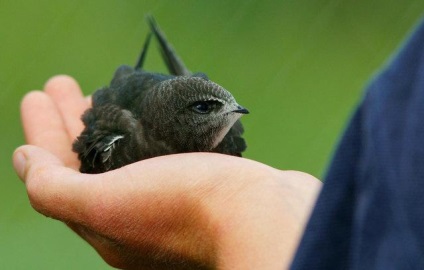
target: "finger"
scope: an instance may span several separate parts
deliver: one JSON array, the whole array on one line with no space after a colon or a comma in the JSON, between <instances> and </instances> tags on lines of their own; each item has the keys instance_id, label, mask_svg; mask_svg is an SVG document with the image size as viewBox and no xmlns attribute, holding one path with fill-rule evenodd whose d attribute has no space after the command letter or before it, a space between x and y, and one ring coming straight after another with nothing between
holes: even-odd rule
<instances>
[{"instance_id":1,"label":"finger","mask_svg":"<svg viewBox=\"0 0 424 270\"><path fill-rule=\"evenodd\" d=\"M42 214L65 222L70 221L77 223L84 223L87 219L87 208L91 197L90 190L91 190L90 175L81 174L64 166L62 161L50 153L38 147L29 145L18 147L13 156L13 164L18 176L22 179L26 186L29 199L32 206L36 210Z\"/></svg>"},{"instance_id":2,"label":"finger","mask_svg":"<svg viewBox=\"0 0 424 270\"><path fill-rule=\"evenodd\" d=\"M50 96L58 108L63 120L71 141L73 141L80 134L83 129L83 124L81 120L81 116L85 110L89 107L87 101L84 97L78 84L73 78L65 75L59 75L50 79L46 84L44 88L46 93Z\"/></svg>"},{"instance_id":3,"label":"finger","mask_svg":"<svg viewBox=\"0 0 424 270\"><path fill-rule=\"evenodd\" d=\"M67 165L77 169L78 165L76 154L71 151L71 142L57 107L48 95L39 91L34 91L27 94L24 98L21 104L21 114L25 136L27 143L38 146L47 150L61 159Z\"/></svg>"}]
</instances>

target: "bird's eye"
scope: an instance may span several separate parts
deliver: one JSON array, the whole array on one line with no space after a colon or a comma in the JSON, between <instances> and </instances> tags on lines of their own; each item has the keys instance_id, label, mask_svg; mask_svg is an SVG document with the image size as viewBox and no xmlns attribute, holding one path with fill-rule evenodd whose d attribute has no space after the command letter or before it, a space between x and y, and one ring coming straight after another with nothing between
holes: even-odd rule
<instances>
[{"instance_id":1,"label":"bird's eye","mask_svg":"<svg viewBox=\"0 0 424 270\"><path fill-rule=\"evenodd\" d=\"M210 107L208 103L204 102L200 102L194 105L195 110L201 113L207 113L210 109Z\"/></svg>"},{"instance_id":2,"label":"bird's eye","mask_svg":"<svg viewBox=\"0 0 424 270\"><path fill-rule=\"evenodd\" d=\"M209 113L216 108L219 102L213 101L199 101L197 102L196 102L191 105L191 109L195 112L201 114L207 114Z\"/></svg>"}]
</instances>

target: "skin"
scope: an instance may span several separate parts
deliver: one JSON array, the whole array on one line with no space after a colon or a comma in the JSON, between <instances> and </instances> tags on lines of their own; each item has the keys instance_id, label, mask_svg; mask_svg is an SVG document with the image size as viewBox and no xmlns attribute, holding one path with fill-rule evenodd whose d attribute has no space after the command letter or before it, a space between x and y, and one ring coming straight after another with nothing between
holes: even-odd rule
<instances>
[{"instance_id":1,"label":"skin","mask_svg":"<svg viewBox=\"0 0 424 270\"><path fill-rule=\"evenodd\" d=\"M305 173L293 171L282 171L248 159L210 153L193 153L164 156L141 161L103 174L91 175L78 173L79 162L75 153L71 152L71 144L83 128L80 117L91 101L83 96L77 83L69 76L56 76L48 81L43 91L32 91L24 97L21 107L22 120L27 144L16 149L13 158L14 167L18 175L25 183L30 203L35 210L44 215L64 222L80 236L96 249L100 256L111 266L128 269L279 269L288 268L321 185L320 181Z\"/></svg>"}]
</instances>

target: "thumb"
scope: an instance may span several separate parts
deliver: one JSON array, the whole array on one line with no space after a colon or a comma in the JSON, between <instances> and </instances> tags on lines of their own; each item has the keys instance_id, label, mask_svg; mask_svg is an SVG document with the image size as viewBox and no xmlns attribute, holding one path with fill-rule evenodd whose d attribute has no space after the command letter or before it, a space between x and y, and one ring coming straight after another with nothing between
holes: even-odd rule
<instances>
[{"instance_id":1,"label":"thumb","mask_svg":"<svg viewBox=\"0 0 424 270\"><path fill-rule=\"evenodd\" d=\"M41 148L30 145L24 145L15 150L13 157L13 165L19 177L25 184L30 202L34 209L47 216L64 221L70 221L77 222L81 221L86 209L83 205L87 205L87 195L90 191L90 175L85 175L66 167L61 160L49 152Z\"/></svg>"},{"instance_id":2,"label":"thumb","mask_svg":"<svg viewBox=\"0 0 424 270\"><path fill-rule=\"evenodd\" d=\"M16 149L13 155L13 162L14 168L19 177L22 181L26 183L29 172L39 169L42 167L44 168L53 166L54 167L60 167L64 164L56 157L52 154L47 151L35 146L30 145L26 145L20 147Z\"/></svg>"}]
</instances>

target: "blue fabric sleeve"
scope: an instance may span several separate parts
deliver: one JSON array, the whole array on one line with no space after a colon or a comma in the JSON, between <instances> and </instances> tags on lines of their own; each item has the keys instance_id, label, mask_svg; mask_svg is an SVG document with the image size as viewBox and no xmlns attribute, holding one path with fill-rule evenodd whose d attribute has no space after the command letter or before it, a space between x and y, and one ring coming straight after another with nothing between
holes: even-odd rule
<instances>
[{"instance_id":1,"label":"blue fabric sleeve","mask_svg":"<svg viewBox=\"0 0 424 270\"><path fill-rule=\"evenodd\" d=\"M361 103L355 112L340 142L328 171L322 191L318 199L291 267L296 270L328 269L424 269L424 20L388 65L370 84Z\"/></svg>"}]
</instances>

